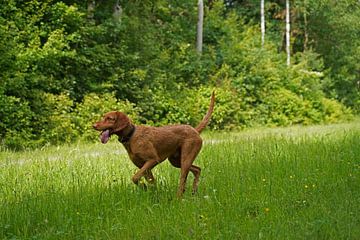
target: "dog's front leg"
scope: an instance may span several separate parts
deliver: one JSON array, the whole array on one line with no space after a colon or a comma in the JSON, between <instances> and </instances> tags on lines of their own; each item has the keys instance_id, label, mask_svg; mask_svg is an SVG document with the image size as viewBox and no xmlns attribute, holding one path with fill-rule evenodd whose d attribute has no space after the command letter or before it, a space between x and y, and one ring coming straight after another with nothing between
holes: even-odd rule
<instances>
[{"instance_id":1,"label":"dog's front leg","mask_svg":"<svg viewBox=\"0 0 360 240\"><path fill-rule=\"evenodd\" d=\"M148 170L150 170L159 163L159 161L154 159L155 160L149 160L145 162L145 163L137 173L132 177L132 181L136 184L138 184L141 177L144 176L145 172Z\"/></svg>"},{"instance_id":2,"label":"dog's front leg","mask_svg":"<svg viewBox=\"0 0 360 240\"><path fill-rule=\"evenodd\" d=\"M154 185L156 182L156 181L150 169L149 168L146 172L145 170L145 178L147 182Z\"/></svg>"}]
</instances>

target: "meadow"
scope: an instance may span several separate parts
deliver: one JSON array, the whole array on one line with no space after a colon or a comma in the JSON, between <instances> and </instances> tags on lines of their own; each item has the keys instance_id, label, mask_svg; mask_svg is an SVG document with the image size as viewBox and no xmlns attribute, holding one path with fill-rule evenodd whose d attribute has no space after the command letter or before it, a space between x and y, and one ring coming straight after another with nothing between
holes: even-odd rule
<instances>
[{"instance_id":1,"label":"meadow","mask_svg":"<svg viewBox=\"0 0 360 240\"><path fill-rule=\"evenodd\" d=\"M3 149L0 153L0 239L360 239L360 121L349 123L319 126L248 130L239 132L208 132L204 134L205 143L196 163L203 169L197 195L190 195L193 176L189 174L186 194L183 199L177 199L176 195L179 179L179 171L166 162L156 167L154 173L157 183L156 187L149 186L146 190L134 186L130 179L136 170L126 155L122 146L113 138L106 146L99 143L82 143L58 147L47 147L33 151L11 152Z\"/></svg>"}]
</instances>

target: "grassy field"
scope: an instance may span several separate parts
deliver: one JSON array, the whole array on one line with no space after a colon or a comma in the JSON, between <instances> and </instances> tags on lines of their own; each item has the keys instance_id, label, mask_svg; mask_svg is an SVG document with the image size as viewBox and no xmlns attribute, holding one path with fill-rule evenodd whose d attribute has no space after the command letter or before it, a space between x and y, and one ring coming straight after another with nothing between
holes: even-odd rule
<instances>
[{"instance_id":1,"label":"grassy field","mask_svg":"<svg viewBox=\"0 0 360 240\"><path fill-rule=\"evenodd\" d=\"M175 197L179 179L179 171L166 162L156 167L154 173L157 180L157 187L149 187L146 191L133 185L130 178L136 169L115 139L105 145L98 143L46 148L34 151L16 153L0 151L0 239L360 239L360 121L350 123L324 126L250 130L236 133L205 133L205 144L196 162L203 169L198 194L192 196L189 190L181 201ZM187 186L190 190L193 177L190 173Z\"/></svg>"}]
</instances>

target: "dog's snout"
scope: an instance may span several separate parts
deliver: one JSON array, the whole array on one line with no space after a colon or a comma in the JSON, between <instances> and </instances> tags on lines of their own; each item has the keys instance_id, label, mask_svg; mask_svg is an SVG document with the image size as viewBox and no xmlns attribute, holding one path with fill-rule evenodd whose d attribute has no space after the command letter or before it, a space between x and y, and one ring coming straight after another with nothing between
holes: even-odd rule
<instances>
[{"instance_id":1,"label":"dog's snout","mask_svg":"<svg viewBox=\"0 0 360 240\"><path fill-rule=\"evenodd\" d=\"M94 125L93 123L93 128L96 129L97 129L98 125L96 122Z\"/></svg>"}]
</instances>

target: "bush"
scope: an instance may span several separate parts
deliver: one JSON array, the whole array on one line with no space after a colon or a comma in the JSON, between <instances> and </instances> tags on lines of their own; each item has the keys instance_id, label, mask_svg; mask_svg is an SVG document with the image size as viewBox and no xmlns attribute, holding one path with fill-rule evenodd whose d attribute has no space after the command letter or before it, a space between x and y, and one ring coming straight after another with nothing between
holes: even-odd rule
<instances>
[{"instance_id":1,"label":"bush","mask_svg":"<svg viewBox=\"0 0 360 240\"><path fill-rule=\"evenodd\" d=\"M322 105L322 111L325 124L326 123L333 123L338 122L342 120L349 120L353 118L353 116L350 109L341 104L335 100L330 99L326 98L323 98L321 103Z\"/></svg>"},{"instance_id":2,"label":"bush","mask_svg":"<svg viewBox=\"0 0 360 240\"><path fill-rule=\"evenodd\" d=\"M147 119L146 120L146 124L157 126L165 125L170 124L190 124L190 116L186 108L186 101L184 101L187 95L185 90L178 93L178 94L174 93L170 93L166 91L159 90L154 93L151 99L151 102L146 102L142 104L143 110L147 109L146 115L152 117Z\"/></svg>"},{"instance_id":3,"label":"bush","mask_svg":"<svg viewBox=\"0 0 360 240\"><path fill-rule=\"evenodd\" d=\"M27 102L22 101L18 98L10 96L2 95L0 99L0 129L1 145L9 147L13 149L20 149L28 146L31 144L30 141L34 136L32 132L32 122L33 114Z\"/></svg>"},{"instance_id":4,"label":"bush","mask_svg":"<svg viewBox=\"0 0 360 240\"><path fill-rule=\"evenodd\" d=\"M272 126L286 126L296 124L308 124L321 121L321 113L317 111L314 111L311 102L297 95L289 90L281 88L272 92L271 95L267 96L264 100L260 107L263 112L264 120L264 124ZM314 113L310 114L309 115L309 111Z\"/></svg>"},{"instance_id":5,"label":"bush","mask_svg":"<svg viewBox=\"0 0 360 240\"><path fill-rule=\"evenodd\" d=\"M189 91L189 93L186 99L186 105L184 105L186 108L190 118L190 122L192 126L198 125L208 110L210 102L210 96L215 89L215 105L214 109L209 126L210 129L229 129L234 128L239 125L240 120L242 115L240 108L240 102L233 90L226 88L202 87L202 88Z\"/></svg>"},{"instance_id":6,"label":"bush","mask_svg":"<svg viewBox=\"0 0 360 240\"><path fill-rule=\"evenodd\" d=\"M136 123L138 119L138 110L135 105L127 101L120 101L115 98L114 94L107 93L102 95L93 94L93 93L85 96L82 102L78 103L75 109L72 114L72 118L77 135L86 140L93 140L97 139L97 134L92 128L92 124L100 120L102 115L107 112L112 111L121 111L125 113Z\"/></svg>"},{"instance_id":7,"label":"bush","mask_svg":"<svg viewBox=\"0 0 360 240\"><path fill-rule=\"evenodd\" d=\"M72 120L72 114L73 102L67 94L53 95L55 94L45 94L44 97L46 107L49 114L44 122L44 126L41 132L41 137L39 140L39 145L44 145L44 143L54 145L73 142L78 136L74 130L75 126Z\"/></svg>"},{"instance_id":8,"label":"bush","mask_svg":"<svg viewBox=\"0 0 360 240\"><path fill-rule=\"evenodd\" d=\"M92 128L92 124L96 121L100 120L102 114L109 111L122 111L128 114L133 121L137 122L138 116L138 109L131 103L127 101L120 101L115 98L113 94L108 93L103 95L90 94L85 96L82 102L75 105L67 94L54 95L48 93L38 97L43 100L41 104L42 110L42 114L35 114L26 103L15 97L2 96L0 103L0 127L2 140L1 145L11 149L22 149L47 145L59 145L73 142L79 139L92 140L97 139L97 134Z\"/></svg>"}]
</instances>

